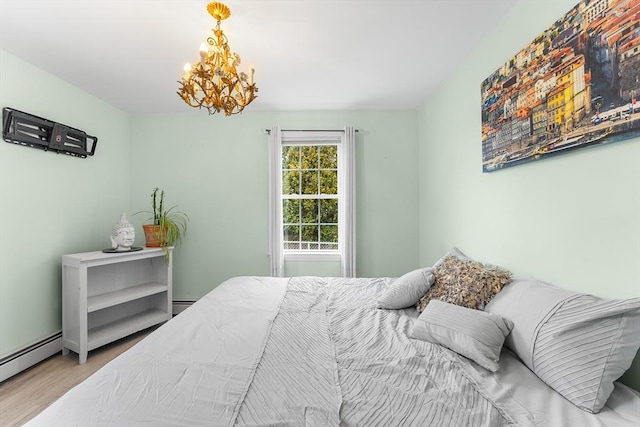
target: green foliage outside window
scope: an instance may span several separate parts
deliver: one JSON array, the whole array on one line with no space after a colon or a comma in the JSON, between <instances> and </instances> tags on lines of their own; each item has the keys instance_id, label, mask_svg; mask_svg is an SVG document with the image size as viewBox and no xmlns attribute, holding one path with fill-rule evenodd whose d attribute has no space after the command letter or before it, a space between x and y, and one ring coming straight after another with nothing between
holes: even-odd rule
<instances>
[{"instance_id":1,"label":"green foliage outside window","mask_svg":"<svg viewBox=\"0 0 640 427\"><path fill-rule=\"evenodd\" d=\"M300 146L284 146L282 153L282 177L284 238L285 242L310 242L302 245L296 244L286 249L337 249L338 235L338 163L337 146L332 145ZM312 196L322 196L316 198Z\"/></svg>"}]
</instances>

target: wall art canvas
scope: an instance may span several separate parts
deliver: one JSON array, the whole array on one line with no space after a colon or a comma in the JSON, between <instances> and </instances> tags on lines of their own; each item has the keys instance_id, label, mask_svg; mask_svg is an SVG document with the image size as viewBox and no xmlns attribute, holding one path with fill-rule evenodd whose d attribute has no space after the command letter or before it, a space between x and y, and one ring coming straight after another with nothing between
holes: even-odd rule
<instances>
[{"instance_id":1,"label":"wall art canvas","mask_svg":"<svg viewBox=\"0 0 640 427\"><path fill-rule=\"evenodd\" d=\"M582 0L481 83L482 108L482 139L483 173L568 152L578 149L640 137L640 72L640 0Z\"/></svg>"}]
</instances>

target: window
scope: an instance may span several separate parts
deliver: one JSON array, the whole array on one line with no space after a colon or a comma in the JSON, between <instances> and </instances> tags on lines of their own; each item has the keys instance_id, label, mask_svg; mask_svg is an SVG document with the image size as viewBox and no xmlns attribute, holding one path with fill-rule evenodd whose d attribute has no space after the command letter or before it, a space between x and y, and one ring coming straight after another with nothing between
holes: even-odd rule
<instances>
[{"instance_id":1,"label":"window","mask_svg":"<svg viewBox=\"0 0 640 427\"><path fill-rule=\"evenodd\" d=\"M271 274L275 276L283 276L285 259L322 260L340 260L343 277L355 276L355 262L354 157L354 129L349 127L342 131L282 131L275 126L269 133L270 209L269 234L270 240Z\"/></svg>"},{"instance_id":2,"label":"window","mask_svg":"<svg viewBox=\"0 0 640 427\"><path fill-rule=\"evenodd\" d=\"M282 147L282 191L283 251L339 250L339 219L338 164L338 145L334 144L328 145L287 145Z\"/></svg>"}]
</instances>

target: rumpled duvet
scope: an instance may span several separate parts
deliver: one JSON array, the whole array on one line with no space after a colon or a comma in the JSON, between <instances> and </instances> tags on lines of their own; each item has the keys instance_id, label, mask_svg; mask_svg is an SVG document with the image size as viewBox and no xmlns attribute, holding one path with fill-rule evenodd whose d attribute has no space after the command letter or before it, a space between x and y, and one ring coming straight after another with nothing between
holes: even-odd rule
<instances>
[{"instance_id":1,"label":"rumpled duvet","mask_svg":"<svg viewBox=\"0 0 640 427\"><path fill-rule=\"evenodd\" d=\"M36 426L123 426L138 425L161 426L422 426L555 426L550 422L555 415L531 407L516 395L519 379L510 379L511 384L501 384L499 375L484 371L472 362L440 346L408 338L409 332L418 314L415 309L385 310L376 308L377 295L393 282L393 278L359 279L303 277L293 278L237 277L227 281L66 394L27 425ZM556 405L576 425L607 425L612 420L626 422L615 411L605 408L603 417L597 417L548 398L544 389L542 395L547 403ZM510 374L524 366L508 355L509 360ZM531 379L523 378L522 383L540 385Z\"/></svg>"},{"instance_id":2,"label":"rumpled duvet","mask_svg":"<svg viewBox=\"0 0 640 427\"><path fill-rule=\"evenodd\" d=\"M483 396L461 366L460 361L438 346L409 339L408 334L414 318L401 311L376 309L376 294L387 285L385 279L324 279L301 277L290 280L279 311L275 319L260 363L236 420L239 425L336 426L443 426L470 427L515 425L515 420L505 411Z\"/></svg>"}]
</instances>

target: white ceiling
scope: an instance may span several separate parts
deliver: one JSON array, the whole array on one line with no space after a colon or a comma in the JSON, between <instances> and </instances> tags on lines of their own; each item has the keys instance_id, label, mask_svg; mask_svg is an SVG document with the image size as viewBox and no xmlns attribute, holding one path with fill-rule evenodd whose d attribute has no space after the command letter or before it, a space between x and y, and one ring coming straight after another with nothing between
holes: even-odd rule
<instances>
[{"instance_id":1,"label":"white ceiling","mask_svg":"<svg viewBox=\"0 0 640 427\"><path fill-rule=\"evenodd\" d=\"M255 80L259 89L258 98L244 111L363 109L401 109L418 107L517 0L226 0L232 15L220 25L228 37L230 47L242 57L241 70L256 68ZM206 12L207 0L0 0L0 48L54 75L129 113L167 113L192 111L176 94L184 63L197 61L199 47L215 25L214 19Z\"/></svg>"}]
</instances>

